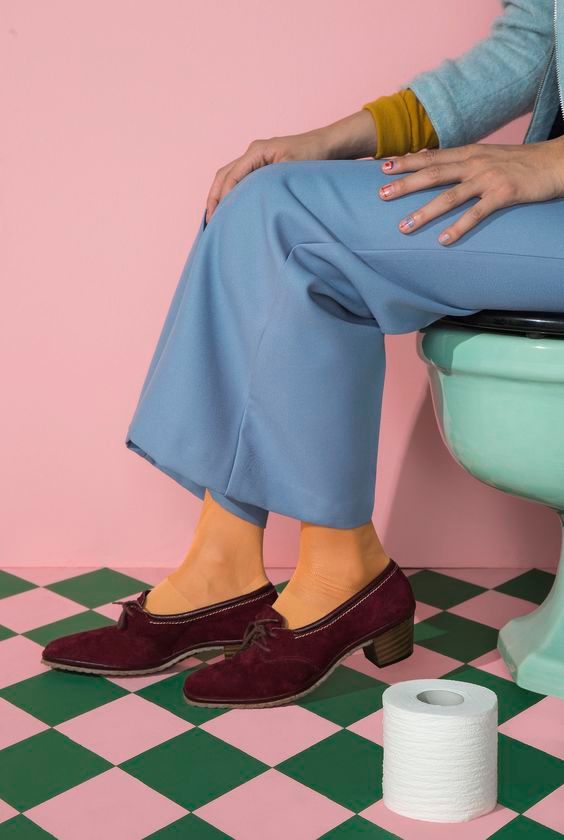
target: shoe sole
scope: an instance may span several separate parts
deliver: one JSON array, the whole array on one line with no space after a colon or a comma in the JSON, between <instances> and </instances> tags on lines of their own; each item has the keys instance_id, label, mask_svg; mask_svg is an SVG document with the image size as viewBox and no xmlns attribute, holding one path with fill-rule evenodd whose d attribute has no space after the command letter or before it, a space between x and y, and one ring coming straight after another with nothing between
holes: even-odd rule
<instances>
[{"instance_id":1,"label":"shoe sole","mask_svg":"<svg viewBox=\"0 0 564 840\"><path fill-rule=\"evenodd\" d=\"M185 702L190 705L208 708L239 708L246 709L274 707L289 704L313 691L326 680L343 661L355 653L364 649L370 642L364 641L363 643L343 654L313 685L302 691L289 697L281 698L277 700L266 701L257 703L224 703L200 702L189 699L183 692L183 697ZM404 660L408 658L412 655L413 649L410 652L384 665L375 667L384 667Z\"/></svg>"},{"instance_id":2,"label":"shoe sole","mask_svg":"<svg viewBox=\"0 0 564 840\"><path fill-rule=\"evenodd\" d=\"M182 661L198 653L207 651L220 650L224 650L224 645L215 645L210 647L199 647L176 656L165 663L153 668L132 670L125 670L94 668L84 667L59 663L42 658L41 663L46 665L52 669L97 675L110 676L139 676L148 675L161 672Z\"/></svg>"}]
</instances>

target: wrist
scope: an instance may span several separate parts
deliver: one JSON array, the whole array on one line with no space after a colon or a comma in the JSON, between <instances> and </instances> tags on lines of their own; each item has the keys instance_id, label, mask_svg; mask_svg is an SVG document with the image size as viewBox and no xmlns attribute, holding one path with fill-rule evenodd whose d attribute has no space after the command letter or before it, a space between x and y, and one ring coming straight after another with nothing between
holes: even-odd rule
<instances>
[{"instance_id":1,"label":"wrist","mask_svg":"<svg viewBox=\"0 0 564 840\"><path fill-rule=\"evenodd\" d=\"M323 148L323 156L328 159L353 159L374 156L377 145L376 130L374 120L369 110L363 109L315 131Z\"/></svg>"}]
</instances>

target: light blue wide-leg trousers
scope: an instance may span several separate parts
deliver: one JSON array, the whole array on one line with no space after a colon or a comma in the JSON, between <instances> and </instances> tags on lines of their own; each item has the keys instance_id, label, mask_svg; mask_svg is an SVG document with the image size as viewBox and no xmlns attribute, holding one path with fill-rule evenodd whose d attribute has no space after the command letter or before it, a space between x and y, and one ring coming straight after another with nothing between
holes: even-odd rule
<instances>
[{"instance_id":1,"label":"light blue wide-leg trousers","mask_svg":"<svg viewBox=\"0 0 564 840\"><path fill-rule=\"evenodd\" d=\"M207 487L218 502L247 520L264 526L269 510L328 527L351 528L370 521L373 509L382 393L385 371L384 335L415 331L446 315L464 316L485 308L564 311L564 199L507 208L497 212L448 248L437 243L438 233L473 202L453 210L408 236L397 230L398 221L446 188L438 187L384 203L377 189L394 178L381 172L379 160L352 160L273 163L246 176L220 203L208 225L203 217L175 292L127 432L126 445L202 499Z\"/></svg>"}]
</instances>

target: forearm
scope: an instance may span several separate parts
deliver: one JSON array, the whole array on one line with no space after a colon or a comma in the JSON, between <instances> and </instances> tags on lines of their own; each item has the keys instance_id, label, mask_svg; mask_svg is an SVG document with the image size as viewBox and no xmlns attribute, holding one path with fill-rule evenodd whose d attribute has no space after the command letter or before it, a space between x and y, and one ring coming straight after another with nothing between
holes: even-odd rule
<instances>
[{"instance_id":1,"label":"forearm","mask_svg":"<svg viewBox=\"0 0 564 840\"><path fill-rule=\"evenodd\" d=\"M309 132L311 136L319 140L323 147L324 155L327 159L354 159L372 156L377 143L375 123L370 113L362 109L332 123Z\"/></svg>"}]
</instances>

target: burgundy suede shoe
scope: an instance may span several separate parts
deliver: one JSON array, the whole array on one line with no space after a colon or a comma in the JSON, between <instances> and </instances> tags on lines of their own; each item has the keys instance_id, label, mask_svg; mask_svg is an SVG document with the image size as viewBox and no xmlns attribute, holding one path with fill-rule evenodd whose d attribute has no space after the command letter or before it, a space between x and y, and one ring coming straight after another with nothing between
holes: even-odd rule
<instances>
[{"instance_id":1,"label":"burgundy suede shoe","mask_svg":"<svg viewBox=\"0 0 564 840\"><path fill-rule=\"evenodd\" d=\"M248 626L241 647L230 659L214 663L189 675L184 684L184 697L188 704L207 707L260 708L282 705L300 698L314 689L350 654L362 648L366 657L380 668L408 657L413 652L413 624L415 601L409 581L392 558L386 569L355 595L320 619L298 628L288 629L286 619L269 604L263 607Z\"/></svg>"},{"instance_id":2,"label":"burgundy suede shoe","mask_svg":"<svg viewBox=\"0 0 564 840\"><path fill-rule=\"evenodd\" d=\"M198 652L223 647L225 656L232 656L241 644L246 627L260 609L276 600L278 593L271 582L250 593L202 608L178 614L162 615L149 612L143 607L150 589L143 591L136 599L112 602L123 605L118 624L71 634L52 641L44 648L42 662L56 669L117 676L149 674L161 671Z\"/></svg>"}]
</instances>

